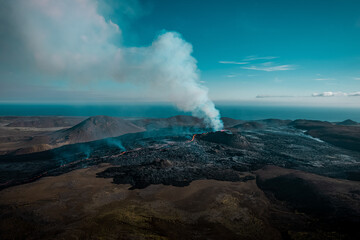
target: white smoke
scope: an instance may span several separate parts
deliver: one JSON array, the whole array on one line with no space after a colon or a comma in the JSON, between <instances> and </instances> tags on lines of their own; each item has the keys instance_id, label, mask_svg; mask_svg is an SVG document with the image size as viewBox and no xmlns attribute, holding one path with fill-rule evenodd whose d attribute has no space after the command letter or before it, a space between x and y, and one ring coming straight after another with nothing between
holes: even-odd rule
<instances>
[{"instance_id":1,"label":"white smoke","mask_svg":"<svg viewBox=\"0 0 360 240\"><path fill-rule=\"evenodd\" d=\"M215 130L219 130L223 128L219 112L215 107L213 102L208 98L208 89L200 83L196 60L192 56L192 46L182 39L181 35L175 32L164 32L155 39L149 47L129 48L121 45L122 31L119 26L110 20L106 20L98 11L99 3L94 0L7 0L11 5L14 12L12 20L20 33L23 43L32 55L36 63L36 68L43 74L62 76L78 81L109 79L117 81L129 81L148 86L160 94L166 93L167 98L183 111L190 112L195 116L203 118L207 124Z\"/></svg>"}]
</instances>

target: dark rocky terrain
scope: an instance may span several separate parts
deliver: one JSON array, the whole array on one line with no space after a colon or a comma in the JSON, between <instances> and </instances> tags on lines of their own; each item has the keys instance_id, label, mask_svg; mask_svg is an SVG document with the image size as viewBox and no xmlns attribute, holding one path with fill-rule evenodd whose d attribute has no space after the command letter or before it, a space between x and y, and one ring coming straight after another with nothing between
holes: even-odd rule
<instances>
[{"instance_id":1,"label":"dark rocky terrain","mask_svg":"<svg viewBox=\"0 0 360 240\"><path fill-rule=\"evenodd\" d=\"M290 125L296 128L301 129L308 131L306 133L312 136L320 139L334 145L339 147L356 151L360 151L360 127L353 121L345 121L340 124L336 124L328 122L317 121L301 120L297 120L290 123Z\"/></svg>"},{"instance_id":2,"label":"dark rocky terrain","mask_svg":"<svg viewBox=\"0 0 360 240\"><path fill-rule=\"evenodd\" d=\"M55 179L62 179L63 174L69 174L89 168L95 170L88 181L102 182L110 180L113 185L106 185L111 189L124 185L124 193L135 191L139 194L144 194L153 186L165 186L160 189L172 189L171 186L181 189L190 189L204 202L207 195L215 194L212 202L231 191L207 188L211 193L203 193L196 187L199 181L213 181L214 186L218 184L226 186L248 186L258 193L254 198L266 205L258 206L254 203L236 203L233 211L238 213L243 206L252 210L241 218L248 219L254 215L260 225L244 221L236 226L225 222L232 221L223 216L225 210L217 213L220 218L214 221L215 215L206 215L204 222L190 213L195 197L186 205L186 220L163 220L172 215L156 215L159 211L155 202L143 212L150 218L151 227L145 227L145 232L139 230L138 222L134 225L124 220L128 226L131 231L157 235L161 231L166 232L165 237L183 239L175 230L168 232L164 230L164 226L172 228L184 227L184 231L191 232L199 229L197 240L208 238L205 229L214 227L212 223L218 224L214 231L209 233L210 238L234 239L242 236L248 239L357 239L360 237L358 229L360 213L360 153L357 147L360 128L356 125L346 126L328 122L301 120L289 121L272 119L246 122L238 120L226 119L227 130L216 132L209 131L199 119L186 116L179 116L166 119L143 119L120 121L105 117L90 118L74 127L55 132L78 133L78 135L67 134L70 142L73 136L88 136L95 125L105 129L105 135L98 138L117 133L121 136L74 144L70 144L50 150L29 154L0 156L0 186L8 197L0 198L5 214L0 229L4 230L10 218L27 222L21 216L31 219L27 210L18 214L11 210L10 196L14 193L12 189L21 188L29 183L36 192L38 182L46 185L48 190L57 184ZM160 199L172 202L167 208L176 213L179 209L175 200L169 200L167 195L161 195ZM239 189L236 194L231 192L231 201L240 201L237 193L250 198L250 192ZM256 235L251 229L261 225L266 235ZM123 132L106 132L106 129L114 129L126 126ZM132 201L128 200L115 207L122 209ZM245 225L249 228L249 233L239 232ZM115 195L110 202L120 202ZM137 205L145 203L136 197ZM204 211L210 211L213 202ZM61 194L60 189L56 188L56 194ZM198 220L191 222L190 217Z\"/></svg>"}]
</instances>

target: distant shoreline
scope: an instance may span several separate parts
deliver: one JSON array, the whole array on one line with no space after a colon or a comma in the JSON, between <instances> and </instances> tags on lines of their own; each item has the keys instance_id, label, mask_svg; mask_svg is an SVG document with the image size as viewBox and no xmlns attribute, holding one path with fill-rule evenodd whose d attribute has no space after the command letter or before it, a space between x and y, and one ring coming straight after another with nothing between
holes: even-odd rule
<instances>
[{"instance_id":1,"label":"distant shoreline","mask_svg":"<svg viewBox=\"0 0 360 240\"><path fill-rule=\"evenodd\" d=\"M4 103L0 105L0 116L87 116L104 115L116 117L135 118L143 117L146 118L164 118L179 115L192 115L187 113L177 110L175 106L167 105L150 105L133 104L129 105L99 104L80 105L76 104L72 105L68 104L42 104ZM300 119L317 120L334 122L343 121L347 119L351 119L358 122L360 121L360 109L356 108L302 107L272 106L249 106L221 105L217 105L222 117L227 117L245 120L254 120L274 118L277 119L287 119L291 120Z\"/></svg>"}]
</instances>

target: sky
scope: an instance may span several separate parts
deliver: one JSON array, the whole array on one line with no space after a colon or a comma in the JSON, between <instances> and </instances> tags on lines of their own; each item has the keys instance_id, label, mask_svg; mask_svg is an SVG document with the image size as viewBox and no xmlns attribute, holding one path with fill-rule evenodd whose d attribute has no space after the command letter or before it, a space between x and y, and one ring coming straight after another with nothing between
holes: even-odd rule
<instances>
[{"instance_id":1,"label":"sky","mask_svg":"<svg viewBox=\"0 0 360 240\"><path fill-rule=\"evenodd\" d=\"M178 105L183 95L172 97L180 87L165 79L169 68L181 76L183 71L189 71L183 75L193 77L196 90L217 103L241 104L360 107L360 2L348 0L311 0L236 1L226 0L218 1L184 0L180 1L156 0L99 1L87 0L64 1L60 4L50 0L1 0L0 20L0 102L174 102ZM158 65L167 65L172 56L162 55L174 47L161 39L171 33L172 40L180 39L175 50L181 55L180 47L185 47L186 55L181 62L174 62L170 68ZM184 66L190 62L192 67L176 68L174 64ZM190 90L186 96L193 94Z\"/></svg>"}]
</instances>

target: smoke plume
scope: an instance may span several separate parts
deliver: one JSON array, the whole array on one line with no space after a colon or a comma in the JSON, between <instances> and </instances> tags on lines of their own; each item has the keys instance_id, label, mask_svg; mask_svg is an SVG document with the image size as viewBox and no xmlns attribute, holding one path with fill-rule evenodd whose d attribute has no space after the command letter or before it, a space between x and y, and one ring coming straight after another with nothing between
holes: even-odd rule
<instances>
[{"instance_id":1,"label":"smoke plume","mask_svg":"<svg viewBox=\"0 0 360 240\"><path fill-rule=\"evenodd\" d=\"M208 96L208 89L200 83L196 60L192 56L192 45L182 39L181 34L174 32L163 32L155 38L151 45L144 47L126 47L121 44L123 32L119 25L104 17L100 12L104 3L93 0L5 0L11 9L7 15L7 22L11 22L11 28L6 34L19 41L19 44L25 48L18 57L23 60L28 59L29 68L37 71L46 76L59 76L76 81L82 82L94 80L110 79L116 81L127 81L147 86L156 93L164 95L180 109L187 112L191 112L194 116L203 118L207 124L215 130L219 130L223 128L219 113ZM135 1L123 1L122 3L128 11L133 5L137 5Z\"/></svg>"}]
</instances>

